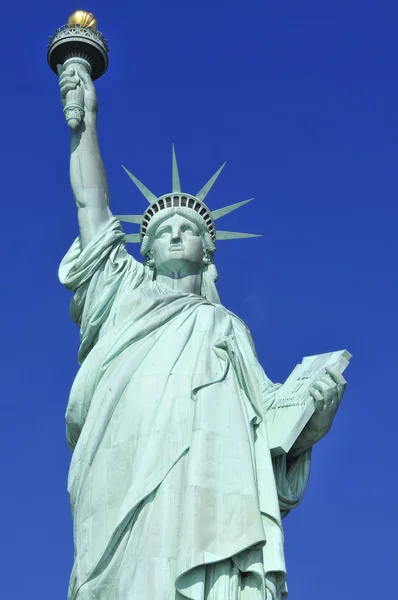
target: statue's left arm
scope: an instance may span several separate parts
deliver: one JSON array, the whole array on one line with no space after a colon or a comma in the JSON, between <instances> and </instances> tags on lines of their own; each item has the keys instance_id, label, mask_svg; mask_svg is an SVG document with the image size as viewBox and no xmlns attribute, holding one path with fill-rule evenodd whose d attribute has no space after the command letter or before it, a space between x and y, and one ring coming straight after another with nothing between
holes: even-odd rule
<instances>
[{"instance_id":1,"label":"statue's left arm","mask_svg":"<svg viewBox=\"0 0 398 600\"><path fill-rule=\"evenodd\" d=\"M345 390L346 382L343 376L335 369L327 367L327 373L310 389L315 405L315 412L299 435L291 449L287 454L283 454L273 457L273 464L282 518L286 516L290 510L298 506L303 498L308 482L310 470L312 447L318 441L329 431ZM272 384L268 379L263 389L263 399L264 413L271 408L275 393L282 384Z\"/></svg>"}]
</instances>

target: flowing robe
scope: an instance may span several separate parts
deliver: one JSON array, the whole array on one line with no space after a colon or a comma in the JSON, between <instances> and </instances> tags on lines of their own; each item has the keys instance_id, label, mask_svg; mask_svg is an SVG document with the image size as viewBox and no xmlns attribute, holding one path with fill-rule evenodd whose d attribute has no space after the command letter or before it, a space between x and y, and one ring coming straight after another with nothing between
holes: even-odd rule
<instances>
[{"instance_id":1,"label":"flowing robe","mask_svg":"<svg viewBox=\"0 0 398 600\"><path fill-rule=\"evenodd\" d=\"M308 451L288 463L283 456L272 461L263 414L272 403L275 389L259 365L250 333L244 323L220 304L213 304L198 295L173 292L157 284L145 267L128 255L123 242L124 235L116 218L82 251L78 237L60 265L60 280L74 292L70 314L81 330L80 368L73 385L66 414L68 443L73 451L68 486L74 524L75 559L69 587L69 600L279 600L287 597L281 517L300 502L308 482L310 455Z\"/></svg>"}]
</instances>

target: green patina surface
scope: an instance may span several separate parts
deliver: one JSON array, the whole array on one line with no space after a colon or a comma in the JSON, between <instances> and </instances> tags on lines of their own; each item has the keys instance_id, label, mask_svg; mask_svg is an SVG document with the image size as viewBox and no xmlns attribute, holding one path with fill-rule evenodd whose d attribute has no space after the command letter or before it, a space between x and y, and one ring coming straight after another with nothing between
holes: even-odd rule
<instances>
[{"instance_id":1,"label":"green patina surface","mask_svg":"<svg viewBox=\"0 0 398 600\"><path fill-rule=\"evenodd\" d=\"M172 192L159 198L125 169L150 204L143 215L124 215L117 218L110 212L108 187L97 140L97 98L91 78L83 65L69 66L60 76L61 96L65 105L68 94L80 89L84 106L84 125L71 130L71 183L78 211L80 234L60 265L60 281L73 292L71 315L80 328L80 368L73 385L66 414L68 442L73 452L68 483L74 522L75 561L69 591L69 600L282 600L287 594L283 542L282 518L300 503L307 485L312 445L329 430L346 385L338 369L324 371L307 394L313 415L289 424L289 434L295 442L286 452L274 453L267 436L279 432L267 429L267 413L290 409L275 404L281 385L270 382L257 360L253 341L245 324L221 303L216 286L215 241L251 235L217 230L214 222L250 200L212 211L203 202L221 170L194 196L182 193L174 147L172 157ZM140 242L143 264L135 260L126 250L125 241ZM140 232L125 236L119 221L140 224ZM268 427L284 429L276 418Z\"/></svg>"}]
</instances>

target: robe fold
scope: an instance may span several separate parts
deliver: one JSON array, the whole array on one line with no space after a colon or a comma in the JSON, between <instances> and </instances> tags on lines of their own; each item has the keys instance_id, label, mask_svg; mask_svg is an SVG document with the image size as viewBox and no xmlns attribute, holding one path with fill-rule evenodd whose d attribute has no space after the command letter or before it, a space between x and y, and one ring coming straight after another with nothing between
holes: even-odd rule
<instances>
[{"instance_id":1,"label":"robe fold","mask_svg":"<svg viewBox=\"0 0 398 600\"><path fill-rule=\"evenodd\" d=\"M272 404L275 388L259 365L251 335L244 323L227 309L195 294L176 293L156 283L147 269L126 252L119 222L114 218L83 251L78 237L60 265L60 281L74 293L70 314L80 328L81 340L78 359L81 365L72 388L66 414L68 442L73 452L68 480L68 488L74 523L75 558L68 600L283 600L287 594L281 517L300 502L308 480L310 457L309 451L287 464L284 456L271 460L263 412Z\"/></svg>"}]
</instances>

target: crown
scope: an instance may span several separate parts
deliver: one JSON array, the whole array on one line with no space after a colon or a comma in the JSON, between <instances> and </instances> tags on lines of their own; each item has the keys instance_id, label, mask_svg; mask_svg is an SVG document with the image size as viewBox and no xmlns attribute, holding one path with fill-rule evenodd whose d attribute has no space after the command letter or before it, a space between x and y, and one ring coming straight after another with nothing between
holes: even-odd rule
<instances>
[{"instance_id":1,"label":"crown","mask_svg":"<svg viewBox=\"0 0 398 600\"><path fill-rule=\"evenodd\" d=\"M147 200L150 205L142 215L116 215L121 222L140 224L140 233L125 235L125 242L130 243L141 243L150 228L152 218L158 220L158 216L163 211L169 209L181 209L181 212L194 211L196 219L200 220L214 241L258 237L262 236L258 234L243 233L237 232L216 230L214 222L218 219L241 207L255 198L251 198L222 208L211 211L204 202L204 200L216 181L226 163L221 166L196 195L187 194L182 192L174 144L172 150L172 193L158 197L154 194L126 168L122 165L127 174Z\"/></svg>"}]
</instances>

